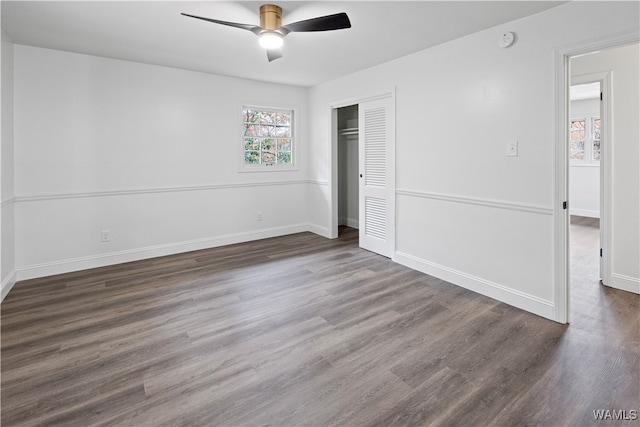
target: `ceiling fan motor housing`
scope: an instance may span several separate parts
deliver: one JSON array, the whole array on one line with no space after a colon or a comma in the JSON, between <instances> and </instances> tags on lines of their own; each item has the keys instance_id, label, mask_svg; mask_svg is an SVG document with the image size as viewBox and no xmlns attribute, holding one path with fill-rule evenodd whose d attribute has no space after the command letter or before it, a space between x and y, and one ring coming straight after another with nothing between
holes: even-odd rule
<instances>
[{"instance_id":1,"label":"ceiling fan motor housing","mask_svg":"<svg viewBox=\"0 0 640 427\"><path fill-rule=\"evenodd\" d=\"M276 5L269 4L265 4L260 7L260 25L263 29L268 30L275 30L279 29L282 25L282 8Z\"/></svg>"}]
</instances>

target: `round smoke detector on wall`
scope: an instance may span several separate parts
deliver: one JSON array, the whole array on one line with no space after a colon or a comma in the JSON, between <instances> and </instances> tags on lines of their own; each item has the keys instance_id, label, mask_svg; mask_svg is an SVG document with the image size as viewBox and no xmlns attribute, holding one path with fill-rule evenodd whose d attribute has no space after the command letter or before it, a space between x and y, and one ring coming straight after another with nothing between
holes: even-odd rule
<instances>
[{"instance_id":1,"label":"round smoke detector on wall","mask_svg":"<svg viewBox=\"0 0 640 427\"><path fill-rule=\"evenodd\" d=\"M515 33L511 32L506 32L501 35L501 36L498 42L498 45L502 48L506 48L514 44L514 43L516 39Z\"/></svg>"}]
</instances>

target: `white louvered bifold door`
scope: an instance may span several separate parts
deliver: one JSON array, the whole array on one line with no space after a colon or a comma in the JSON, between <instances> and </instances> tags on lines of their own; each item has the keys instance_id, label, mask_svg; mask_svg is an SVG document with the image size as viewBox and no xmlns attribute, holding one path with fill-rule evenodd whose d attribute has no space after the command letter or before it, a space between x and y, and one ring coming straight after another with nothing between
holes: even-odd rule
<instances>
[{"instance_id":1,"label":"white louvered bifold door","mask_svg":"<svg viewBox=\"0 0 640 427\"><path fill-rule=\"evenodd\" d=\"M391 97L359 104L359 156L360 184L359 188L360 206L360 247L388 257L392 257L394 229L394 214L393 149L392 139L393 121L393 99Z\"/></svg>"}]
</instances>

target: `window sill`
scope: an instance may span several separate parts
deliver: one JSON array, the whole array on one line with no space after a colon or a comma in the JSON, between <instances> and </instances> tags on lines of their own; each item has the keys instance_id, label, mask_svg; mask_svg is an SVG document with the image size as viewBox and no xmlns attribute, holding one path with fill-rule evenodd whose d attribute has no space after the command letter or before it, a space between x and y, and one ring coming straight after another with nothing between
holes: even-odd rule
<instances>
[{"instance_id":1,"label":"window sill","mask_svg":"<svg viewBox=\"0 0 640 427\"><path fill-rule=\"evenodd\" d=\"M587 167L596 168L600 167L600 163L570 163L570 167Z\"/></svg>"},{"instance_id":2,"label":"window sill","mask_svg":"<svg viewBox=\"0 0 640 427\"><path fill-rule=\"evenodd\" d=\"M243 167L239 168L238 172L243 173L258 173L279 172L289 172L300 171L299 167L293 166L289 167L277 166L258 166L256 167Z\"/></svg>"}]
</instances>

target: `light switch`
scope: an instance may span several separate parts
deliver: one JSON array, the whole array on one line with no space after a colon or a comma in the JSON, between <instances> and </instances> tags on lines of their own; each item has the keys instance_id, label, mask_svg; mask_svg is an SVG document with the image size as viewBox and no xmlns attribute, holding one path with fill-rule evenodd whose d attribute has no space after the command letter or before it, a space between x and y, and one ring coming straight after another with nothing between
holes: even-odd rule
<instances>
[{"instance_id":1,"label":"light switch","mask_svg":"<svg viewBox=\"0 0 640 427\"><path fill-rule=\"evenodd\" d=\"M518 155L518 142L512 142L507 145L507 157L517 157Z\"/></svg>"}]
</instances>

